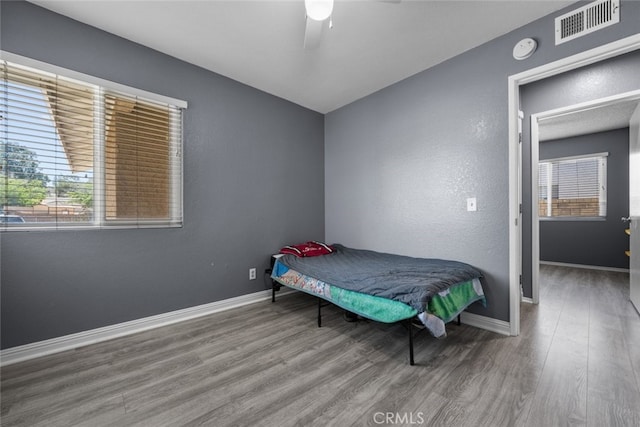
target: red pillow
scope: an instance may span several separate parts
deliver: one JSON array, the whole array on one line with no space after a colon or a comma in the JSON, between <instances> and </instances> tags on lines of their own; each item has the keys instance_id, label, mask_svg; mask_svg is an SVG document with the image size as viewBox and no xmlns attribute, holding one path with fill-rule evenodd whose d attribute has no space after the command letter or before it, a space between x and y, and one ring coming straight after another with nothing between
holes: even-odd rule
<instances>
[{"instance_id":1,"label":"red pillow","mask_svg":"<svg viewBox=\"0 0 640 427\"><path fill-rule=\"evenodd\" d=\"M290 245L283 247L280 251L280 253L285 254L291 254L300 257L310 257L324 255L329 254L333 252L333 248L326 244L314 241L310 241L305 243L296 245Z\"/></svg>"}]
</instances>

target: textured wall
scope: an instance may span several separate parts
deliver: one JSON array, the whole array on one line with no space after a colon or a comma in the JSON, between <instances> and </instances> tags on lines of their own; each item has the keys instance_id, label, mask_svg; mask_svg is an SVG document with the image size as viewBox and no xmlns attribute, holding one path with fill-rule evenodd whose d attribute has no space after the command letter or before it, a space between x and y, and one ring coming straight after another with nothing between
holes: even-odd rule
<instances>
[{"instance_id":1,"label":"textured wall","mask_svg":"<svg viewBox=\"0 0 640 427\"><path fill-rule=\"evenodd\" d=\"M286 243L324 238L323 116L257 90L24 2L3 2L1 6L1 42L4 50L130 86L185 100L190 104L184 119L184 227L180 229L8 232L0 235L2 349L255 292L266 288L261 273L269 264L269 255ZM249 267L258 267L258 281L248 281ZM291 206L305 206L303 215ZM306 176L304 181L290 178L295 175Z\"/></svg>"},{"instance_id":2,"label":"textured wall","mask_svg":"<svg viewBox=\"0 0 640 427\"><path fill-rule=\"evenodd\" d=\"M629 237L623 231L629 226L620 219L629 215L629 128L615 130L540 143L540 160L608 152L607 163L607 215L605 220L587 221L574 221L566 220L552 221L544 220L540 221L540 259L546 261L620 268L629 268L629 259L623 252L629 248Z\"/></svg>"},{"instance_id":3,"label":"textured wall","mask_svg":"<svg viewBox=\"0 0 640 427\"><path fill-rule=\"evenodd\" d=\"M339 241L346 245L419 256L450 258L466 261L480 268L486 275L488 308L473 307L474 312L505 321L509 320L508 143L508 110L507 83L509 76L636 33L640 19L640 2L624 2L622 23L559 46L554 45L553 18L564 11L539 20L329 114L325 124L326 233L328 242ZM539 50L525 62L512 59L512 47L526 36L538 40ZM466 197L477 197L478 212L466 212Z\"/></svg>"}]
</instances>

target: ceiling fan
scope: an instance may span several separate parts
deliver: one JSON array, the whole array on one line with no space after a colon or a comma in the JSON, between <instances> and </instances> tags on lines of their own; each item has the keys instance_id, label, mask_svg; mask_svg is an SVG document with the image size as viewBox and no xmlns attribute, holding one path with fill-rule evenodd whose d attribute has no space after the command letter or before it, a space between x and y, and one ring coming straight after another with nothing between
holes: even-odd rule
<instances>
[{"instance_id":1,"label":"ceiling fan","mask_svg":"<svg viewBox=\"0 0 640 427\"><path fill-rule=\"evenodd\" d=\"M306 21L304 39L304 50L310 50L315 49L320 43L323 31L325 27L332 28L332 21L331 17L333 12L334 0L305 0ZM402 0L377 0L392 3L398 3Z\"/></svg>"}]
</instances>

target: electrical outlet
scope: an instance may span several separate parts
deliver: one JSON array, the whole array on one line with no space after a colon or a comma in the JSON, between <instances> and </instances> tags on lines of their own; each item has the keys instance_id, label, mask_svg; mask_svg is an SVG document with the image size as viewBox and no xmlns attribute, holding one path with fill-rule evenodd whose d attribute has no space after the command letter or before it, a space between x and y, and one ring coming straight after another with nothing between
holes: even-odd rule
<instances>
[{"instance_id":1,"label":"electrical outlet","mask_svg":"<svg viewBox=\"0 0 640 427\"><path fill-rule=\"evenodd\" d=\"M249 280L255 280L256 278L256 268L250 268L249 271Z\"/></svg>"}]
</instances>

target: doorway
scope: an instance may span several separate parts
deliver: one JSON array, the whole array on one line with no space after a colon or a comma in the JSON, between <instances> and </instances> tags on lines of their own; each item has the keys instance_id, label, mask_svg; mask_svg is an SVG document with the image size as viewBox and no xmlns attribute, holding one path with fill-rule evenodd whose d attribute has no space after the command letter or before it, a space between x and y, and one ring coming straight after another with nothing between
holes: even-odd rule
<instances>
[{"instance_id":1,"label":"doorway","mask_svg":"<svg viewBox=\"0 0 640 427\"><path fill-rule=\"evenodd\" d=\"M588 65L640 49L640 33L609 44L548 64L508 77L509 144L509 272L509 300L510 316L509 327L511 335L520 335L520 309L522 270L520 266L522 245L522 234L523 224L521 220L521 205L519 199L522 165L519 161L519 153L521 149L519 142L518 121L520 102L520 86L537 81Z\"/></svg>"},{"instance_id":2,"label":"doorway","mask_svg":"<svg viewBox=\"0 0 640 427\"><path fill-rule=\"evenodd\" d=\"M531 206L537 206L539 199L539 175L540 141L553 139L570 138L618 129L630 127L632 116L640 104L640 89L622 94L534 114L531 117L531 154L532 164ZM540 231L540 225L539 210L533 207L531 216L532 236L532 292L530 302L537 304L539 300ZM628 205L627 209L616 216L609 213L608 221L615 222L629 215ZM619 250L622 258L623 250ZM619 240L626 238L621 235Z\"/></svg>"}]
</instances>

